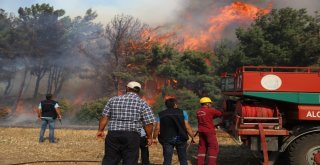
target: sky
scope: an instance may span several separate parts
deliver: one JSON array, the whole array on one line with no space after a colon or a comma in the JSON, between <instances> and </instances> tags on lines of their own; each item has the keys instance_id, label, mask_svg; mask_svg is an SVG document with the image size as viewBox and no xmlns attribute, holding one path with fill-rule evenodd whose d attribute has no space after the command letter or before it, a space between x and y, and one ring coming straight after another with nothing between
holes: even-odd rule
<instances>
[{"instance_id":1,"label":"sky","mask_svg":"<svg viewBox=\"0 0 320 165\"><path fill-rule=\"evenodd\" d=\"M47 3L54 7L55 10L59 9L63 9L67 12L65 15L73 17L78 16L84 16L86 10L90 8L97 12L98 16L96 21L105 24L111 20L116 14L127 14L139 18L143 22L150 24L159 24L175 19L171 16L176 14L173 13L179 12L180 4L185 0L0 0L0 8L1 8L8 12L11 12L18 16L17 11L19 7L29 7L33 4L40 3L38 4Z\"/></svg>"},{"instance_id":2,"label":"sky","mask_svg":"<svg viewBox=\"0 0 320 165\"><path fill-rule=\"evenodd\" d=\"M98 14L98 18L94 21L106 24L117 14L127 14L140 19L144 23L151 25L161 25L169 22L178 21L180 16L189 13L197 13L189 9L194 9L207 10L213 9L212 4L226 5L236 1L237 0L0 0L0 7L6 11L11 12L18 16L17 11L19 7L31 7L32 4L40 3L48 3L56 9L64 9L67 16L75 17L76 16L84 16L86 10L90 8ZM263 7L266 7L268 3L272 3L273 8L289 7L296 8L306 8L311 15L315 10L320 10L320 0L240 0L238 1L249 3Z\"/></svg>"}]
</instances>

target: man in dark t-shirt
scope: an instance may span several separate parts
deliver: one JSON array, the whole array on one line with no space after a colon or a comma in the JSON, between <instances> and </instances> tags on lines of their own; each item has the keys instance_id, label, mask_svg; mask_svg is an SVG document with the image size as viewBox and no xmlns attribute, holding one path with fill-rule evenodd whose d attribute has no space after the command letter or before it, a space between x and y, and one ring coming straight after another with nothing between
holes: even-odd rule
<instances>
[{"instance_id":1,"label":"man in dark t-shirt","mask_svg":"<svg viewBox=\"0 0 320 165\"><path fill-rule=\"evenodd\" d=\"M176 99L170 98L165 101L165 106L166 104L167 109L163 111L158 114L157 123L154 133L154 137L153 138L155 143L157 142L156 139L157 137L163 148L163 154L164 160L163 165L171 165L173 152L174 148L176 148L180 164L181 165L187 165L186 146L187 146L188 134L192 138L191 142L193 142L194 135L191 127L188 122L188 116L186 112L178 108L177 105Z\"/></svg>"}]
</instances>

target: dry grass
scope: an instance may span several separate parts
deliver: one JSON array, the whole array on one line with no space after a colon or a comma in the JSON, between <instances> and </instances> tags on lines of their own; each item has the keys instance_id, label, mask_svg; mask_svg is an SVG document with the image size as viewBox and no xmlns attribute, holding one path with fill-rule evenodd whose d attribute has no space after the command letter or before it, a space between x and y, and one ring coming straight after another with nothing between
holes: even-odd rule
<instances>
[{"instance_id":1,"label":"dry grass","mask_svg":"<svg viewBox=\"0 0 320 165\"><path fill-rule=\"evenodd\" d=\"M61 129L55 129L55 135L59 143L51 144L47 140L43 143L38 143L39 128L4 128L0 127L0 164L2 165L15 164L29 162L39 162L30 164L90 164L101 164L100 162L104 153L104 142L95 140L96 130L83 130ZM243 164L257 164L257 161L248 152L237 145L226 133L220 132L218 135L218 139L220 146L220 152L218 162L219 165ZM150 147L150 159L153 164L160 164L163 162L161 145L159 144ZM188 150L189 160L189 164L196 164L197 144L189 146ZM69 161L67 160L88 161L97 161L95 162L60 162L62 163L54 162L43 162L46 161ZM173 160L174 164L178 164L176 155L174 155ZM45 135L48 136L48 129Z\"/></svg>"}]
</instances>

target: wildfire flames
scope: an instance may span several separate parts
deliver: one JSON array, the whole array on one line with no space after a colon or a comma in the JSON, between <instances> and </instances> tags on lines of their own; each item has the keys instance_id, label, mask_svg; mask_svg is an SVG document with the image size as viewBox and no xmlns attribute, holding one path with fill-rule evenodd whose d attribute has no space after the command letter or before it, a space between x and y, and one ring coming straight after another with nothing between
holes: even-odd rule
<instances>
[{"instance_id":1,"label":"wildfire flames","mask_svg":"<svg viewBox=\"0 0 320 165\"><path fill-rule=\"evenodd\" d=\"M221 39L222 37L221 35L227 26L233 23L248 23L254 20L258 13L265 14L269 13L272 7L271 3L267 8L263 9L253 5L241 2L233 2L232 4L223 7L219 9L218 14L213 13L218 11L212 11L204 22L199 22L203 25L195 25L191 23L183 25L178 25L174 28L173 32L168 32L164 34L160 34L156 31L160 28L145 31L141 34L144 38L148 38L147 42L150 43L177 43L176 46L177 49L182 51L187 49L198 50L208 50L210 45ZM188 16L187 23L193 16ZM195 26L200 26L200 28L195 28Z\"/></svg>"},{"instance_id":2,"label":"wildfire flames","mask_svg":"<svg viewBox=\"0 0 320 165\"><path fill-rule=\"evenodd\" d=\"M207 17L204 22L199 22L203 25L195 25L200 27L196 28L194 24L190 23L185 25L177 25L172 31L163 33L162 27L158 27L154 29L149 29L142 32L141 37L146 41L142 44L131 44L134 45L143 45L146 49L150 49L153 43L166 44L173 45L177 49L181 51L189 49L194 50L201 50L205 51L209 50L211 44L213 44L222 38L223 31L230 25L235 23L242 24L246 24L252 22L257 16L257 14L266 14L270 12L272 5L270 4L267 8L263 9L253 5L241 2L234 2L227 6L222 7L217 11L212 11ZM152 88L151 92L146 93L145 99L146 99L148 103L152 104L155 102L154 98L155 98L154 94L159 93L163 90L164 84L177 83L176 80L170 80L169 82L163 83L160 85L158 83L162 81L156 81L158 85L151 85L156 82L145 82L145 86L148 86L148 90ZM188 14L188 21L184 22L192 22L192 16ZM174 97L163 94L164 99ZM210 65L210 61L206 61L207 64ZM158 32L162 30L162 33Z\"/></svg>"}]
</instances>

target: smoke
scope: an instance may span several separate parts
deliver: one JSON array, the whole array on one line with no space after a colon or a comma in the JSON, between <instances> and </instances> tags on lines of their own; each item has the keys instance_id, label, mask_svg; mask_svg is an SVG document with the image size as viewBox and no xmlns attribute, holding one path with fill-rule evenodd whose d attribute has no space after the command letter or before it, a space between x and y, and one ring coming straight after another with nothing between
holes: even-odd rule
<instances>
[{"instance_id":1,"label":"smoke","mask_svg":"<svg viewBox=\"0 0 320 165\"><path fill-rule=\"evenodd\" d=\"M176 32L176 37L181 37L188 48L197 48L199 49L211 47L217 41L224 39L235 39L235 28L242 26L247 26L254 20L247 18L252 15L245 15L246 21L243 21L240 17L236 17L238 13L234 14L231 18L221 13L222 9L226 9L236 2L240 2L254 6L261 9L266 9L271 6L274 9L289 7L297 9L305 8L312 17L314 12L320 9L320 0L244 0L240 1L228 0L177 0L169 2L175 3L170 6L170 10L164 5L156 12L144 11L137 15L132 14L139 11L131 11L128 13L138 17L146 18L146 20L153 20L152 25L161 26L161 31ZM94 41L96 44L81 43L86 40L85 36L76 35L68 41L75 44L68 47L62 47L67 43L58 43L59 48L53 52L48 52L51 58L45 59L53 63L70 69L68 79L62 89L59 98L67 98L74 102L78 105L97 95L98 91L97 84L93 84L92 79L89 80L79 79L77 73L78 69L89 68L94 64L90 64L90 60L86 56L96 56L97 59L104 54L108 54L108 46L106 40L101 38ZM12 118L12 123L31 123L36 121L36 115L34 111L29 111L35 107L42 98L46 92L48 76L44 76L39 91L38 101L29 105L25 103L15 118ZM14 81L14 89L11 93L17 93L22 78L21 74L24 64L21 59L16 59L16 68L18 73ZM28 73L27 82L23 95L24 98L32 97L35 81L35 77ZM101 33L100 28L87 26L81 31ZM39 64L39 60L28 56L28 65L32 66ZM82 48L78 45L83 45L88 54L84 55L86 53L80 51ZM159 18L159 12L166 12L163 16L164 18ZM0 92L3 92L5 85L0 86ZM7 97L6 100L10 105L15 101L8 101ZM120 13L109 14L109 15L120 14ZM199 47L196 45L202 45ZM174 7L177 9L172 9Z\"/></svg>"},{"instance_id":2,"label":"smoke","mask_svg":"<svg viewBox=\"0 0 320 165\"><path fill-rule=\"evenodd\" d=\"M308 14L312 15L312 16L316 13L313 13L320 10L320 1L318 0L303 0L305 1L297 0L270 0L267 2L270 2L274 4L274 8L282 8L289 7L297 9L303 9L301 8L307 9Z\"/></svg>"},{"instance_id":3,"label":"smoke","mask_svg":"<svg viewBox=\"0 0 320 165\"><path fill-rule=\"evenodd\" d=\"M10 121L10 125L32 125L32 126L37 124L37 119L35 114L25 113L19 113L19 114L14 116Z\"/></svg>"},{"instance_id":4,"label":"smoke","mask_svg":"<svg viewBox=\"0 0 320 165\"><path fill-rule=\"evenodd\" d=\"M214 43L220 40L225 39L235 40L235 30L236 28L249 26L254 20L255 15L260 9L267 13L272 9L278 9L288 7L299 9L305 8L312 17L315 11L320 9L320 0L308 0L304 1L296 0L244 0L240 1L228 0L204 0L200 1L196 0L188 0L181 4L183 9L178 13L175 20L167 23L167 27L171 27L171 31L175 31L178 37L182 35L184 42L184 48L198 49L200 50L207 49L214 45Z\"/></svg>"},{"instance_id":5,"label":"smoke","mask_svg":"<svg viewBox=\"0 0 320 165\"><path fill-rule=\"evenodd\" d=\"M26 102L20 101L17 106L16 113L11 113L12 111L13 110L9 107L2 107L0 110L2 113L2 116L0 116L2 119L0 123L2 125L7 125L12 126L10 125L17 126L15 125L26 126L35 126L37 123L37 105L30 102ZM7 114L3 113L3 112L7 112Z\"/></svg>"}]
</instances>

